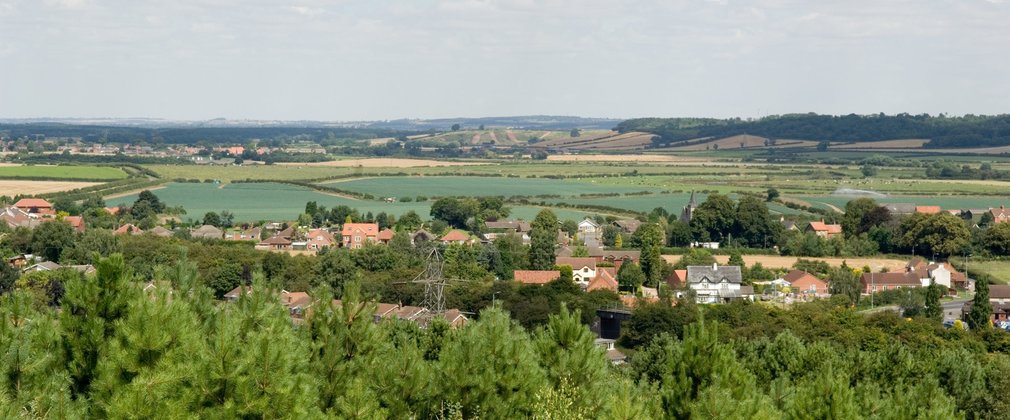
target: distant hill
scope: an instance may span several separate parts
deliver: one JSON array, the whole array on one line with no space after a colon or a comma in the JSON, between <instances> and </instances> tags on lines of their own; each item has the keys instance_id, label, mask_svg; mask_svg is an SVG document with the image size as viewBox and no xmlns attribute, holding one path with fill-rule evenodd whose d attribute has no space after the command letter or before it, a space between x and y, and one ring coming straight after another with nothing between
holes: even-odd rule
<instances>
[{"instance_id":1,"label":"distant hill","mask_svg":"<svg viewBox=\"0 0 1010 420\"><path fill-rule=\"evenodd\" d=\"M586 129L612 129L622 120L603 118L589 118L569 116L556 116L534 115L528 116L493 117L467 118L419 119L405 119L371 122L364 124L365 127L376 128L423 131L432 130L446 131L450 129L454 124L458 124L465 129L474 129L482 125L486 128L509 128L531 130L569 130L573 128Z\"/></svg>"},{"instance_id":2,"label":"distant hill","mask_svg":"<svg viewBox=\"0 0 1010 420\"><path fill-rule=\"evenodd\" d=\"M891 116L882 114L837 116L813 114L790 114L753 120L697 118L643 118L624 121L617 125L618 132L648 132L658 135L657 146L676 146L705 138L720 139L741 135L757 136L772 139L801 139L811 141L822 141L852 143L908 139L928 139L925 148L960 148L1010 146L1010 115L954 117L900 114Z\"/></svg>"}]
</instances>

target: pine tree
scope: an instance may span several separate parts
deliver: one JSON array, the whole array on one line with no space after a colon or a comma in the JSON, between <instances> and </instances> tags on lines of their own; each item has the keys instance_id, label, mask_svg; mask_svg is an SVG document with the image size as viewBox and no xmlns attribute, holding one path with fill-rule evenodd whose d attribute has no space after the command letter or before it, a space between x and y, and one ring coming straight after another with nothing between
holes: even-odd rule
<instances>
[{"instance_id":1,"label":"pine tree","mask_svg":"<svg viewBox=\"0 0 1010 420\"><path fill-rule=\"evenodd\" d=\"M106 349L100 356L98 364L98 376L93 386L93 414L102 417L120 418L125 417L141 417L145 418L186 416L190 407L187 401L179 400L188 393L179 390L186 387L194 372L192 355L200 351L199 322L185 302L172 302L166 289L157 289L149 296L133 299L130 303L128 315L117 324L117 332Z\"/></svg>"},{"instance_id":2,"label":"pine tree","mask_svg":"<svg viewBox=\"0 0 1010 420\"><path fill-rule=\"evenodd\" d=\"M554 266L555 260L555 246L557 241L559 221L552 211L545 209L539 212L531 224L531 245L529 251L529 260L530 268L534 270L549 270Z\"/></svg>"},{"instance_id":3,"label":"pine tree","mask_svg":"<svg viewBox=\"0 0 1010 420\"><path fill-rule=\"evenodd\" d=\"M983 277L976 280L975 295L973 298L971 308L967 318L967 322L970 329L975 330L981 330L990 326L990 322L992 310L991 304L989 300L989 290L988 279Z\"/></svg>"},{"instance_id":4,"label":"pine tree","mask_svg":"<svg viewBox=\"0 0 1010 420\"><path fill-rule=\"evenodd\" d=\"M57 324L51 313L38 311L33 308L32 297L28 292L18 291L0 298L0 416L6 418L81 417L80 404L71 401L69 388L70 380L59 356L60 337Z\"/></svg>"},{"instance_id":5,"label":"pine tree","mask_svg":"<svg viewBox=\"0 0 1010 420\"><path fill-rule=\"evenodd\" d=\"M569 311L566 304L562 304L561 311L556 315L551 315L545 328L537 332L533 345L539 360L541 368L546 372L550 388L561 390L563 395L568 392L573 397L569 409L573 411L581 410L590 413L599 412L605 403L609 385L611 381L608 362L602 349L595 345L593 335L586 326L581 323L580 311Z\"/></svg>"},{"instance_id":6,"label":"pine tree","mask_svg":"<svg viewBox=\"0 0 1010 420\"><path fill-rule=\"evenodd\" d=\"M943 309L940 302L942 294L941 286L934 281L932 281L926 292L925 307L925 314L926 318L936 321L941 321L943 317Z\"/></svg>"},{"instance_id":7,"label":"pine tree","mask_svg":"<svg viewBox=\"0 0 1010 420\"><path fill-rule=\"evenodd\" d=\"M478 416L489 418L521 418L530 415L535 395L545 383L545 376L537 361L528 336L516 322L511 320L506 313L498 309L487 309L482 311L479 319L458 332L442 349L439 364L440 377L438 381L442 403L459 403L466 417Z\"/></svg>"},{"instance_id":8,"label":"pine tree","mask_svg":"<svg viewBox=\"0 0 1010 420\"><path fill-rule=\"evenodd\" d=\"M331 413L337 409L339 398L346 393L354 378L368 372L369 367L375 366L384 344L379 331L372 321L376 305L362 301L357 281L345 283L343 298L339 305L334 305L327 289L320 289L315 292L317 299L314 304L314 309L307 319L308 332L311 340L310 359L310 366L318 384L318 406L324 412ZM342 410L346 410L350 401L344 401Z\"/></svg>"},{"instance_id":9,"label":"pine tree","mask_svg":"<svg viewBox=\"0 0 1010 420\"><path fill-rule=\"evenodd\" d=\"M127 284L128 278L122 254L115 254L107 258L102 258L95 262L96 275L69 282L66 286L66 293L62 301L61 322L68 369L72 380L71 388L76 399L87 397L96 376L97 363L109 340L115 333L115 323L127 315L129 298L137 292Z\"/></svg>"}]
</instances>

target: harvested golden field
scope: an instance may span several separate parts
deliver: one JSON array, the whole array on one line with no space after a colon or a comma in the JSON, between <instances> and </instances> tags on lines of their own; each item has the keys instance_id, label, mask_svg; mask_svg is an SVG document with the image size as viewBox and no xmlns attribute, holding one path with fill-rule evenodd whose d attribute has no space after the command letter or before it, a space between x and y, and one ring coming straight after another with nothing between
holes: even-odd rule
<instances>
[{"instance_id":1,"label":"harvested golden field","mask_svg":"<svg viewBox=\"0 0 1010 420\"><path fill-rule=\"evenodd\" d=\"M844 262L849 266L853 268L861 268L868 265L873 272L880 272L883 267L890 271L902 271L908 261L883 258L833 258L798 257L786 256L762 255L742 255L744 262L749 265L759 262L766 268L778 268L787 269L792 267L799 258L810 260L825 261L830 265L835 267L839 266ZM681 256L677 255L663 255L664 259L669 263L673 264L680 260ZM714 259L721 264L726 264L729 259L729 255L716 255Z\"/></svg>"},{"instance_id":2,"label":"harvested golden field","mask_svg":"<svg viewBox=\"0 0 1010 420\"><path fill-rule=\"evenodd\" d=\"M986 154L999 154L1010 153L1010 146L1000 146L998 147L972 148L956 149L924 149L921 151L940 153L963 153Z\"/></svg>"},{"instance_id":3,"label":"harvested golden field","mask_svg":"<svg viewBox=\"0 0 1010 420\"><path fill-rule=\"evenodd\" d=\"M850 149L854 150L871 149L921 149L929 140L927 139L899 139L895 140L853 143L832 145L830 149Z\"/></svg>"},{"instance_id":4,"label":"harvested golden field","mask_svg":"<svg viewBox=\"0 0 1010 420\"><path fill-rule=\"evenodd\" d=\"M384 168L386 167L393 168L427 167L440 166L458 166L481 165L492 164L489 162L465 162L418 159L390 158L365 158L363 159L352 159L307 163L279 163L276 165L293 166L312 166L335 167L355 167Z\"/></svg>"},{"instance_id":5,"label":"harvested golden field","mask_svg":"<svg viewBox=\"0 0 1010 420\"><path fill-rule=\"evenodd\" d=\"M766 146L765 143L768 139L764 137L749 135L738 135L720 139L707 141L703 140L699 142L681 146L675 146L662 149L673 151L696 151L711 150L717 145L719 150L733 150L737 149L766 148L816 147L818 142L806 140L799 140L777 139L774 146Z\"/></svg>"},{"instance_id":6,"label":"harvested golden field","mask_svg":"<svg viewBox=\"0 0 1010 420\"><path fill-rule=\"evenodd\" d=\"M32 195L59 192L98 185L101 183L95 182L79 182L57 181L8 180L0 180L0 195L12 196L20 194Z\"/></svg>"}]
</instances>

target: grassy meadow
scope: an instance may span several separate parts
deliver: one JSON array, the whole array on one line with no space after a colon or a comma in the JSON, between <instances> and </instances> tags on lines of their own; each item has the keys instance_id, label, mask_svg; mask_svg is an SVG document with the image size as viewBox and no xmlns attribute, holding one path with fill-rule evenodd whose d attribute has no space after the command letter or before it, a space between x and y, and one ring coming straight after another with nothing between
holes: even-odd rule
<instances>
[{"instance_id":1,"label":"grassy meadow","mask_svg":"<svg viewBox=\"0 0 1010 420\"><path fill-rule=\"evenodd\" d=\"M585 194L626 193L644 191L659 191L654 187L639 187L632 185L597 185L594 180L582 181L533 178L480 177L472 176L418 176L413 177L379 177L331 181L322 184L329 186L351 191L370 194L380 197L412 197L420 195L431 197L442 196L478 196L551 195L574 196Z\"/></svg>"}]
</instances>

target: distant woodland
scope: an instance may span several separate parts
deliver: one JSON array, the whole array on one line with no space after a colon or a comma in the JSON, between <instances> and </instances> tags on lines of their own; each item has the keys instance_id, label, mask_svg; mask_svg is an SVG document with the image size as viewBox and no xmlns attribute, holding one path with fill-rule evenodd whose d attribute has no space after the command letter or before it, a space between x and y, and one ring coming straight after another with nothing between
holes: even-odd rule
<instances>
[{"instance_id":1,"label":"distant woodland","mask_svg":"<svg viewBox=\"0 0 1010 420\"><path fill-rule=\"evenodd\" d=\"M617 125L617 130L621 132L642 131L658 134L657 145L664 146L701 138L720 138L743 134L747 134L776 139L790 139L847 142L862 142L901 139L931 139L926 148L953 148L1001 146L1010 145L1010 115L986 116L969 115L961 117L899 114L849 115L839 116L811 114L771 116L755 120L696 118L644 118L627 120Z\"/></svg>"}]
</instances>

